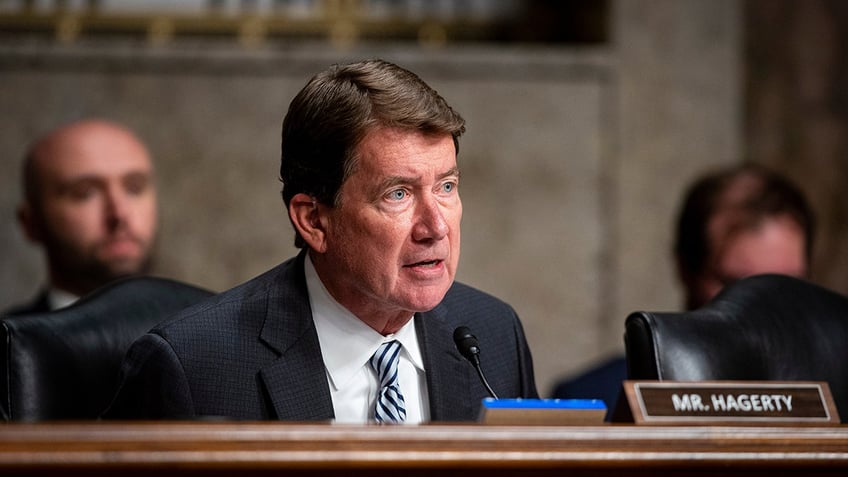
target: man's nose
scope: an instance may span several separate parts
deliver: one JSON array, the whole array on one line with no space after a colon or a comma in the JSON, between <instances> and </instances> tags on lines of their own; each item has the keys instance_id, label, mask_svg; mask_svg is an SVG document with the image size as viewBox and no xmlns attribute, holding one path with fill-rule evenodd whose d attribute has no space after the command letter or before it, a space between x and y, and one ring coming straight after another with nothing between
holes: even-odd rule
<instances>
[{"instance_id":1,"label":"man's nose","mask_svg":"<svg viewBox=\"0 0 848 477\"><path fill-rule=\"evenodd\" d=\"M413 229L413 238L418 241L435 240L439 240L445 237L449 231L449 227L444 214L443 206L435 199L430 196L419 202L416 211L417 215L415 225Z\"/></svg>"},{"instance_id":2,"label":"man's nose","mask_svg":"<svg viewBox=\"0 0 848 477\"><path fill-rule=\"evenodd\" d=\"M125 193L117 188L107 188L105 195L105 217L108 224L113 227L125 222L128 211L128 198Z\"/></svg>"}]
</instances>

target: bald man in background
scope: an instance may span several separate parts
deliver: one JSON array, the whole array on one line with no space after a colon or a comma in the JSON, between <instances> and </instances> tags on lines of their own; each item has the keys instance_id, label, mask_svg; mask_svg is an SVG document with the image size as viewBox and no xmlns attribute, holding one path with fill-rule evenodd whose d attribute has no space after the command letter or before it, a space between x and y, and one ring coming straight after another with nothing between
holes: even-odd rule
<instances>
[{"instance_id":1,"label":"bald man in background","mask_svg":"<svg viewBox=\"0 0 848 477\"><path fill-rule=\"evenodd\" d=\"M5 311L4 316L17 315L54 310L68 305L97 288L115 279L149 272L157 230L157 204L153 165L148 150L132 131L118 124L100 119L86 119L67 124L49 132L34 142L25 157L23 166L24 198L18 210L18 220L27 239L44 250L47 268L47 285L32 301Z\"/></svg>"}]
</instances>

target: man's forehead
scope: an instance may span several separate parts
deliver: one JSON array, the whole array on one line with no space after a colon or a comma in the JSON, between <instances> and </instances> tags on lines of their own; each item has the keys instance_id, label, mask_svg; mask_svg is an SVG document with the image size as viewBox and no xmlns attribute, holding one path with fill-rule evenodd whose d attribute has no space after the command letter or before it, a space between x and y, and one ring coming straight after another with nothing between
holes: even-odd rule
<instances>
[{"instance_id":1,"label":"man's forehead","mask_svg":"<svg viewBox=\"0 0 848 477\"><path fill-rule=\"evenodd\" d=\"M414 130L402 130L390 128L376 128L367 134L357 147L359 161L365 162L376 165L384 162L391 164L407 162L414 162L418 158L429 162L437 162L442 165L447 161L452 163L451 168L456 166L456 156L453 138L450 134L428 134Z\"/></svg>"},{"instance_id":2,"label":"man's forehead","mask_svg":"<svg viewBox=\"0 0 848 477\"><path fill-rule=\"evenodd\" d=\"M94 179L106 180L123 178L132 175L153 175L152 167L149 162L135 160L131 161L115 160L110 163L102 161L91 161L84 158L78 160L63 158L48 158L39 169L39 174L44 180L62 182L71 182L79 180Z\"/></svg>"},{"instance_id":3,"label":"man's forehead","mask_svg":"<svg viewBox=\"0 0 848 477\"><path fill-rule=\"evenodd\" d=\"M48 144L43 149L37 150L34 159L36 169L41 176L63 180L71 180L78 177L119 177L129 174L139 173L152 174L153 165L145 148L130 142L122 142L116 141L99 145L95 142L89 142L82 140Z\"/></svg>"}]
</instances>

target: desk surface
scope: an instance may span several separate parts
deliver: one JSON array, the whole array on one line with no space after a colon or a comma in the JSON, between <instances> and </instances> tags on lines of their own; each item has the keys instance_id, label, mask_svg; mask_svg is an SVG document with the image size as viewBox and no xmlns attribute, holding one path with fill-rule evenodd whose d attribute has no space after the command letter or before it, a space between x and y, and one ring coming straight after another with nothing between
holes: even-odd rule
<instances>
[{"instance_id":1,"label":"desk surface","mask_svg":"<svg viewBox=\"0 0 848 477\"><path fill-rule=\"evenodd\" d=\"M123 422L0 424L0 475L63 473L129 475L140 474L211 473L243 475L287 471L285 475L369 475L401 470L403 477L422 475L474 475L545 474L592 475L702 475L706 471L721 470L722 475L763 474L848 475L848 426L814 427L693 427L614 425L575 427L501 427L478 425L370 426L299 424L272 422Z\"/></svg>"}]
</instances>

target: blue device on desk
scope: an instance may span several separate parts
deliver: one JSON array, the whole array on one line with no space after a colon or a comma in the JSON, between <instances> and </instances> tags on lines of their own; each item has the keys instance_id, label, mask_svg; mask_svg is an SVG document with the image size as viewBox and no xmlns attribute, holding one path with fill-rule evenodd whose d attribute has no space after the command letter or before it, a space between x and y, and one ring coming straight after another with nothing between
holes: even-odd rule
<instances>
[{"instance_id":1,"label":"blue device on desk","mask_svg":"<svg viewBox=\"0 0 848 477\"><path fill-rule=\"evenodd\" d=\"M510 399L503 399L485 398L483 401L483 406L490 409L558 409L589 410L606 410L607 408L603 400L597 399L524 399L520 398Z\"/></svg>"},{"instance_id":2,"label":"blue device on desk","mask_svg":"<svg viewBox=\"0 0 848 477\"><path fill-rule=\"evenodd\" d=\"M487 424L512 425L595 425L602 424L607 411L604 401L597 399L504 399L484 398L482 402L480 421Z\"/></svg>"}]
</instances>

